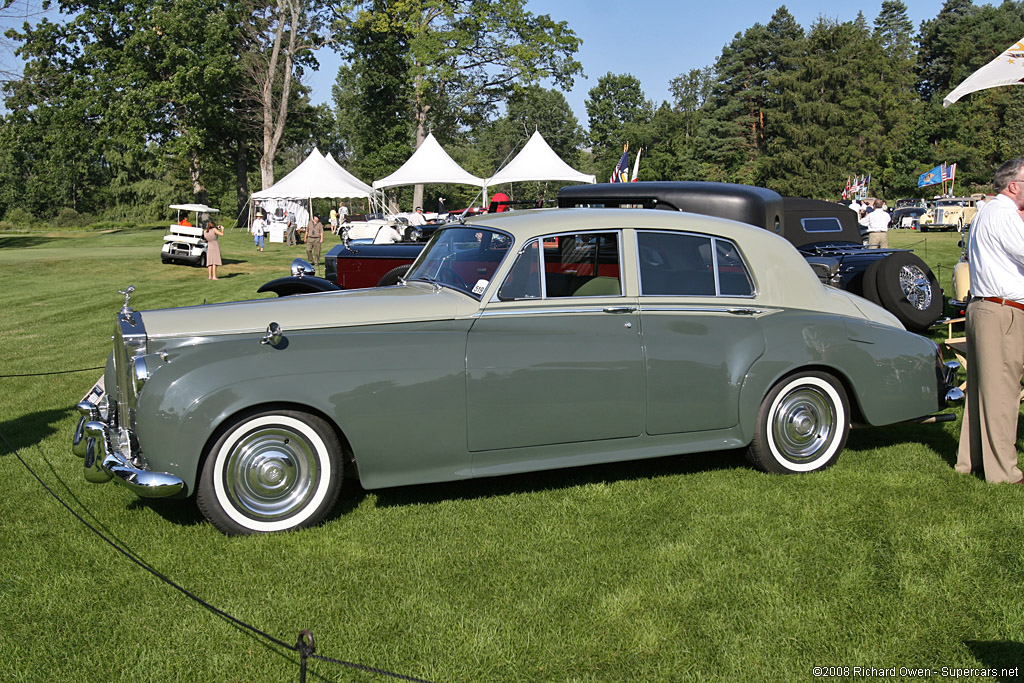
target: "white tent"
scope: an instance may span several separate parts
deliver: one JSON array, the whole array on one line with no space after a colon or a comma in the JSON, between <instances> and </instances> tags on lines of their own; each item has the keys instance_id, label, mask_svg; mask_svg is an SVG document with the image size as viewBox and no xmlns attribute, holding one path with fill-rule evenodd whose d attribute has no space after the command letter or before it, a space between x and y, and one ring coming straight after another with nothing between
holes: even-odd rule
<instances>
[{"instance_id":1,"label":"white tent","mask_svg":"<svg viewBox=\"0 0 1024 683\"><path fill-rule=\"evenodd\" d=\"M315 147L308 157L292 171L270 188L253 193L252 200L277 199L344 198L355 197L365 198L372 196L372 188L354 177L329 157L324 157Z\"/></svg>"},{"instance_id":2,"label":"white tent","mask_svg":"<svg viewBox=\"0 0 1024 683\"><path fill-rule=\"evenodd\" d=\"M459 166L443 149L431 133L409 159L397 170L385 178L373 182L373 189L378 189L402 185L429 184L464 184L482 187L486 186L486 181L469 173Z\"/></svg>"},{"instance_id":3,"label":"white tent","mask_svg":"<svg viewBox=\"0 0 1024 683\"><path fill-rule=\"evenodd\" d=\"M487 186L491 187L503 183L556 180L586 183L596 183L595 175L584 174L567 165L550 147L539 132L535 131L530 139L516 157L487 181Z\"/></svg>"},{"instance_id":4,"label":"white tent","mask_svg":"<svg viewBox=\"0 0 1024 683\"><path fill-rule=\"evenodd\" d=\"M943 104L946 108L967 94L989 88L1007 85L1024 84L1024 37L992 61L974 72L943 99Z\"/></svg>"}]
</instances>

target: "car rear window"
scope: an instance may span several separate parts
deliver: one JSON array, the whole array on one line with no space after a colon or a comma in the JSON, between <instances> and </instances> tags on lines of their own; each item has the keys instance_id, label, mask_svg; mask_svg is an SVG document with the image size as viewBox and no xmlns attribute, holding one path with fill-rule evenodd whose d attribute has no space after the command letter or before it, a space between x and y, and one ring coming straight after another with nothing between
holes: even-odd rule
<instances>
[{"instance_id":1,"label":"car rear window","mask_svg":"<svg viewBox=\"0 0 1024 683\"><path fill-rule=\"evenodd\" d=\"M730 241L703 235L649 231L640 231L637 235L641 294L647 296L751 296L753 292L752 279L735 245Z\"/></svg>"}]
</instances>

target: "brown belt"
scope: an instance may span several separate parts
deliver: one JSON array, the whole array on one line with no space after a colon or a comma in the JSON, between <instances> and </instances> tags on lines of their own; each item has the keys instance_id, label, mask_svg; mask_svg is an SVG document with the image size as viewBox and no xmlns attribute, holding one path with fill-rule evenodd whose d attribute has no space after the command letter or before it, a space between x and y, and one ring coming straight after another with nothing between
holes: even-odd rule
<instances>
[{"instance_id":1,"label":"brown belt","mask_svg":"<svg viewBox=\"0 0 1024 683\"><path fill-rule=\"evenodd\" d=\"M1009 306L1022 310L1024 310L1024 304L1011 300L1001 298L997 297L982 297L982 300L1002 305Z\"/></svg>"}]
</instances>

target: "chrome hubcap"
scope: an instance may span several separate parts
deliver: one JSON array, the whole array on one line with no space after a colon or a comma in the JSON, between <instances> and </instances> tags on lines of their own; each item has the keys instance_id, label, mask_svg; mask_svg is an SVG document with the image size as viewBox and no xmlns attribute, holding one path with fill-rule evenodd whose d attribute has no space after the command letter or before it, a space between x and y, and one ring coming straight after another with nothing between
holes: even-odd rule
<instances>
[{"instance_id":1,"label":"chrome hubcap","mask_svg":"<svg viewBox=\"0 0 1024 683\"><path fill-rule=\"evenodd\" d=\"M919 310L925 310L929 308L932 302L932 291L927 277L920 267L913 265L902 266L899 272L900 287L913 307Z\"/></svg>"},{"instance_id":2,"label":"chrome hubcap","mask_svg":"<svg viewBox=\"0 0 1024 683\"><path fill-rule=\"evenodd\" d=\"M771 426L775 445L783 456L792 461L805 461L814 459L826 449L836 436L836 414L830 401L822 392L812 387L800 387L784 396L780 401Z\"/></svg>"},{"instance_id":3,"label":"chrome hubcap","mask_svg":"<svg viewBox=\"0 0 1024 683\"><path fill-rule=\"evenodd\" d=\"M247 434L236 443L229 454L225 471L225 488L237 508L253 518L270 519L289 516L304 506L314 494L319 473L315 451L302 435L283 426L261 428Z\"/></svg>"}]
</instances>

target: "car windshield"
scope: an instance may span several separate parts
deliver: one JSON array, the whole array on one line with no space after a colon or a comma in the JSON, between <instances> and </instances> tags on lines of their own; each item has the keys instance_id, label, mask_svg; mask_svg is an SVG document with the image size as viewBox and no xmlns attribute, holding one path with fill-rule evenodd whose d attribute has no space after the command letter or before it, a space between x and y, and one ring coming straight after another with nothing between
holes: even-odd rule
<instances>
[{"instance_id":1,"label":"car windshield","mask_svg":"<svg viewBox=\"0 0 1024 683\"><path fill-rule=\"evenodd\" d=\"M459 290L479 300L494 274L509 251L513 241L510 235L490 229L470 226L459 226L441 229L433 236L405 276L406 281L425 281Z\"/></svg>"}]
</instances>

